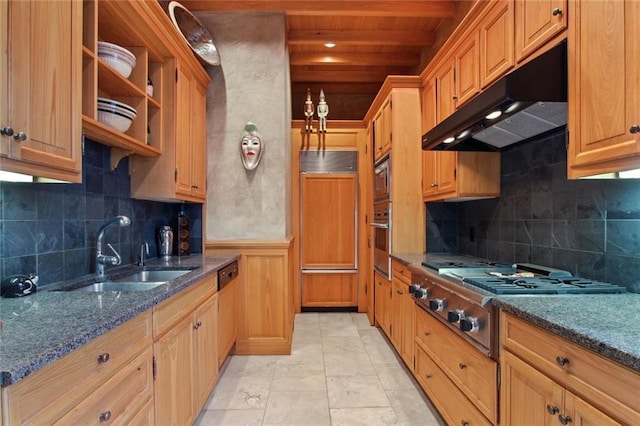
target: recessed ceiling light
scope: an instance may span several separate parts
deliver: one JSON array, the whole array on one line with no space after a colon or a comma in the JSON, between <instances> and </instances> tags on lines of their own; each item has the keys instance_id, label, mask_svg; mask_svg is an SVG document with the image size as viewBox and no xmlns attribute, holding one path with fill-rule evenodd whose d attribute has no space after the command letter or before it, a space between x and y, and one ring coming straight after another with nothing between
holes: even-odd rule
<instances>
[{"instance_id":1,"label":"recessed ceiling light","mask_svg":"<svg viewBox=\"0 0 640 426\"><path fill-rule=\"evenodd\" d=\"M328 48L332 48L336 46L336 44L332 42L328 42L323 45Z\"/></svg>"},{"instance_id":2,"label":"recessed ceiling light","mask_svg":"<svg viewBox=\"0 0 640 426\"><path fill-rule=\"evenodd\" d=\"M488 114L485 118L490 120L499 117L502 113L499 109Z\"/></svg>"}]
</instances>

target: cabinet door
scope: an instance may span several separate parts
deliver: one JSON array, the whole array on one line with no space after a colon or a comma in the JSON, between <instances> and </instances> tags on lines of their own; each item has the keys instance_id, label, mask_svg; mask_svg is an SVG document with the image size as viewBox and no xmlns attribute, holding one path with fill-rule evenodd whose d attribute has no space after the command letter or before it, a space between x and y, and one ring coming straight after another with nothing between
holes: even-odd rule
<instances>
[{"instance_id":1,"label":"cabinet door","mask_svg":"<svg viewBox=\"0 0 640 426\"><path fill-rule=\"evenodd\" d=\"M193 78L191 96L192 94L191 121L191 140L192 144L191 148L192 180L192 195L203 200L206 198L207 160L206 131L206 86Z\"/></svg>"},{"instance_id":2,"label":"cabinet door","mask_svg":"<svg viewBox=\"0 0 640 426\"><path fill-rule=\"evenodd\" d=\"M455 62L452 57L442 66L438 70L435 75L436 97L436 120L438 124L454 112L455 108L456 95L455 90Z\"/></svg>"},{"instance_id":3,"label":"cabinet door","mask_svg":"<svg viewBox=\"0 0 640 426\"><path fill-rule=\"evenodd\" d=\"M375 319L387 336L390 336L390 326L391 318L390 320L391 300L391 284L388 280L376 273L375 276Z\"/></svg>"},{"instance_id":4,"label":"cabinet door","mask_svg":"<svg viewBox=\"0 0 640 426\"><path fill-rule=\"evenodd\" d=\"M193 369L194 323L193 315L189 315L181 321L166 334L156 341L154 345L154 351L156 363L156 378L154 384L155 417L168 424L184 425L189 424L195 419L193 390L192 379L201 373Z\"/></svg>"},{"instance_id":5,"label":"cabinet door","mask_svg":"<svg viewBox=\"0 0 640 426\"><path fill-rule=\"evenodd\" d=\"M198 413L208 397L218 379L217 334L217 325L218 295L216 293L196 310L195 315L196 320L194 325L195 335L193 382L194 388L194 413Z\"/></svg>"},{"instance_id":6,"label":"cabinet door","mask_svg":"<svg viewBox=\"0 0 640 426\"><path fill-rule=\"evenodd\" d=\"M559 33L567 27L567 0L515 0L515 48L516 60L519 62L541 47L554 36Z\"/></svg>"},{"instance_id":7,"label":"cabinet door","mask_svg":"<svg viewBox=\"0 0 640 426\"><path fill-rule=\"evenodd\" d=\"M482 89L486 87L514 66L514 44L513 29L514 21L512 0L500 0L494 4L490 10L480 23L480 75Z\"/></svg>"},{"instance_id":8,"label":"cabinet door","mask_svg":"<svg viewBox=\"0 0 640 426\"><path fill-rule=\"evenodd\" d=\"M637 30L640 23L640 3L635 1L616 1L612 2L590 1L571 1L569 20L569 99L569 155L570 177L589 175L580 170L580 166L589 165L596 172L624 170L614 164L608 166L601 164L609 160L624 159L626 168L640 167L640 161L630 158L640 151L640 133L632 133L633 126L640 125L638 90L640 69L640 37Z\"/></svg>"},{"instance_id":9,"label":"cabinet door","mask_svg":"<svg viewBox=\"0 0 640 426\"><path fill-rule=\"evenodd\" d=\"M457 156L456 152L440 151L437 154L437 184L436 191L440 194L452 192L456 192L456 176Z\"/></svg>"},{"instance_id":10,"label":"cabinet door","mask_svg":"<svg viewBox=\"0 0 640 426\"><path fill-rule=\"evenodd\" d=\"M502 380L501 401L502 423L510 426L547 425L558 425L557 415L562 414L562 407L563 388L550 379L509 352L501 351L502 369Z\"/></svg>"},{"instance_id":11,"label":"cabinet door","mask_svg":"<svg viewBox=\"0 0 640 426\"><path fill-rule=\"evenodd\" d=\"M479 70L479 47L478 32L474 30L458 48L455 55L455 68L456 72L455 79L455 93L458 97L454 100L456 109L460 107L466 102L476 95L480 91Z\"/></svg>"},{"instance_id":12,"label":"cabinet door","mask_svg":"<svg viewBox=\"0 0 640 426\"><path fill-rule=\"evenodd\" d=\"M400 353L407 366L411 369L413 365L414 351L415 321L415 312L416 306L409 292L408 284L404 284L404 295L401 309L402 321L402 340Z\"/></svg>"},{"instance_id":13,"label":"cabinet door","mask_svg":"<svg viewBox=\"0 0 640 426\"><path fill-rule=\"evenodd\" d=\"M393 132L392 111L392 106L391 95L383 105L382 110L382 124L383 122L382 131L382 155L384 155L391 150Z\"/></svg>"},{"instance_id":14,"label":"cabinet door","mask_svg":"<svg viewBox=\"0 0 640 426\"><path fill-rule=\"evenodd\" d=\"M191 93L191 89L193 82L193 77L188 68L178 65L177 71L176 94L176 122L175 145L176 168L175 172L176 178L176 192L185 195L190 196L192 190L191 185L191 174L192 176L191 163L192 140L191 109L192 104Z\"/></svg>"},{"instance_id":15,"label":"cabinet door","mask_svg":"<svg viewBox=\"0 0 640 426\"><path fill-rule=\"evenodd\" d=\"M615 426L623 424L613 419L596 408L592 405L570 392L565 390L565 401L564 416L568 416L571 420L571 424L582 426L594 425L603 426Z\"/></svg>"},{"instance_id":16,"label":"cabinet door","mask_svg":"<svg viewBox=\"0 0 640 426\"><path fill-rule=\"evenodd\" d=\"M218 341L217 345L218 355L218 365L221 366L235 343L237 332L237 318L236 314L237 294L237 279L234 279L231 283L227 284L218 294L218 332L217 336Z\"/></svg>"},{"instance_id":17,"label":"cabinet door","mask_svg":"<svg viewBox=\"0 0 640 426\"><path fill-rule=\"evenodd\" d=\"M355 269L356 261L356 229L355 225L356 213L356 174L317 174L309 173L301 175L301 234L305 236L301 244L302 254L301 267L312 269L324 268Z\"/></svg>"},{"instance_id":18,"label":"cabinet door","mask_svg":"<svg viewBox=\"0 0 640 426\"><path fill-rule=\"evenodd\" d=\"M391 305L390 314L390 330L391 334L390 338L392 343L398 352L401 353L403 330L403 314L402 310L404 304L405 292L403 283L398 279L394 277L392 280Z\"/></svg>"},{"instance_id":19,"label":"cabinet door","mask_svg":"<svg viewBox=\"0 0 640 426\"><path fill-rule=\"evenodd\" d=\"M80 123L81 93L81 80L82 4L75 1L17 1L8 3L8 70L7 98L3 98L0 102L8 102L6 122L0 123L0 127L11 127L15 136L1 135L3 145L8 144L8 149L4 148L0 151L17 162L2 163L2 169L77 182L81 181ZM19 135L23 136L23 141L14 138Z\"/></svg>"}]
</instances>

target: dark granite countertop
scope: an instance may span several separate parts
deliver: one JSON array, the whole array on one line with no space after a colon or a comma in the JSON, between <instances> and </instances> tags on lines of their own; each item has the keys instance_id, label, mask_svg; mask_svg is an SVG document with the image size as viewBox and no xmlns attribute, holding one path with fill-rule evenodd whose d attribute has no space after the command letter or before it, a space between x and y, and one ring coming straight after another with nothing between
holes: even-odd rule
<instances>
[{"instance_id":1,"label":"dark granite countertop","mask_svg":"<svg viewBox=\"0 0 640 426\"><path fill-rule=\"evenodd\" d=\"M238 258L234 255L227 256L192 255L184 257L173 257L167 260L155 259L147 263L145 269L161 269L165 268L188 269L192 271L150 291L138 292L106 292L54 291L63 287L76 286L89 282L93 276L87 276L76 280L43 287L35 294L20 298L0 298L0 361L1 387L13 384L121 324L210 275ZM136 266L131 265L107 270L109 277L116 278L141 269Z\"/></svg>"},{"instance_id":2,"label":"dark granite countertop","mask_svg":"<svg viewBox=\"0 0 640 426\"><path fill-rule=\"evenodd\" d=\"M481 293L491 297L491 302L501 309L608 358L634 370L640 372L640 294L630 293L607 295L540 295L496 296L481 290ZM392 258L418 269L428 271L421 264L427 257L439 255L411 253L393 253Z\"/></svg>"}]
</instances>

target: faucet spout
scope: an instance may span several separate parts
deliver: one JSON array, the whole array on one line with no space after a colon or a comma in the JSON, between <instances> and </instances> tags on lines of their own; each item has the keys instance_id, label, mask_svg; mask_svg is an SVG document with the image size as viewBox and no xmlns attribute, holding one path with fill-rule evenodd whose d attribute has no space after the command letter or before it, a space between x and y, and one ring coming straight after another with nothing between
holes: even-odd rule
<instances>
[{"instance_id":1,"label":"faucet spout","mask_svg":"<svg viewBox=\"0 0 640 426\"><path fill-rule=\"evenodd\" d=\"M104 235L106 230L111 226L116 224L121 227L129 226L131 222L130 218L126 216L118 216L107 220L98 230L96 241L96 252L95 265L96 277L100 280L105 279L105 267L107 264L112 265L121 265L121 257L113 247L111 244L106 244L116 256L112 256L103 254Z\"/></svg>"}]
</instances>

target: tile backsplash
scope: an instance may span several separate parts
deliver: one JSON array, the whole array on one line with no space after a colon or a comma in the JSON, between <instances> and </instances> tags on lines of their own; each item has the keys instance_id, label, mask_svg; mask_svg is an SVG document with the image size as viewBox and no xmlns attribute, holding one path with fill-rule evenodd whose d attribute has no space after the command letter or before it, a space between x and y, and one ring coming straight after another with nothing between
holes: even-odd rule
<instances>
[{"instance_id":1,"label":"tile backsplash","mask_svg":"<svg viewBox=\"0 0 640 426\"><path fill-rule=\"evenodd\" d=\"M634 179L620 180L567 180L566 163L565 133L561 132L514 147L501 153L501 198L454 203L427 203L427 252L450 252L473 255L504 262L528 262L567 270L576 275L623 285L631 291L640 292L640 220L640 181Z\"/></svg>"},{"instance_id":2,"label":"tile backsplash","mask_svg":"<svg viewBox=\"0 0 640 426\"><path fill-rule=\"evenodd\" d=\"M163 225L171 225L176 236L176 219L182 204L131 199L128 159L122 160L115 171L110 171L110 148L90 141L86 141L83 162L83 182L79 184L0 183L0 275L3 279L13 274L34 272L39 275L41 285L67 280L94 272L94 265L96 232L106 219L121 215L129 216L133 222L127 227L109 227L105 233L105 242L112 244L122 257L122 265L137 262L142 242L146 241L150 247L150 257L157 257L157 231ZM191 221L191 253L201 252L202 242L202 206L198 204L184 204L185 210Z\"/></svg>"}]
</instances>

